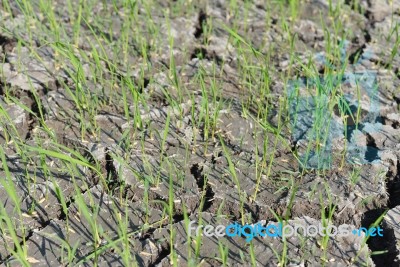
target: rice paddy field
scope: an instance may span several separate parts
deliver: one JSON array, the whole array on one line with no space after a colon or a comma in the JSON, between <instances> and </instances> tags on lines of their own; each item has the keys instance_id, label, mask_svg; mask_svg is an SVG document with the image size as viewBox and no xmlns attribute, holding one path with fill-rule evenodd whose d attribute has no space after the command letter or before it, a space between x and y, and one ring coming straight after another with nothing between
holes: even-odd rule
<instances>
[{"instance_id":1,"label":"rice paddy field","mask_svg":"<svg viewBox=\"0 0 400 267\"><path fill-rule=\"evenodd\" d=\"M0 266L371 266L400 267L400 0L395 0L214 0L0 0ZM347 234L339 233L342 229L350 229Z\"/></svg>"}]
</instances>

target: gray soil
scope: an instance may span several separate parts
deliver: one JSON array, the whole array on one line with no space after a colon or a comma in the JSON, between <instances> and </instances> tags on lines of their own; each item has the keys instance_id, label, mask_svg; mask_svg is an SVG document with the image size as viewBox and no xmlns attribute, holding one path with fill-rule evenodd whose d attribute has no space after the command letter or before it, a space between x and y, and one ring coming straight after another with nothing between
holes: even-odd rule
<instances>
[{"instance_id":1,"label":"gray soil","mask_svg":"<svg viewBox=\"0 0 400 267\"><path fill-rule=\"evenodd\" d=\"M323 174L310 167L305 171L291 152L303 155L309 129L307 115L299 125L298 135L292 135L289 129L285 129L278 138L242 112L241 102L250 92L239 82L238 71L241 61L235 48L228 43L229 33L222 29L227 1L211 1L207 7L197 6L197 14L171 18L171 26L175 39L174 56L182 85L195 94L193 99L186 98L179 104L184 113L182 117L167 104L163 90L168 90L171 95L177 94L165 68L170 56L168 36L159 40L160 53L148 55L153 68L146 71L144 80L139 74L141 59L129 54L132 69L122 70L118 75L132 75L142 93L147 96L149 110L139 107L143 120L148 120L140 136L131 136L130 156L123 164L118 158L126 152L124 131L134 125L125 118L119 94L93 118L101 130L96 137L89 137L82 143L75 105L62 84L74 85L68 73L56 67L54 52L38 43L35 48L44 60L38 62L24 45L17 50L17 42L11 35L0 33L0 70L3 74L0 80L0 102L26 143L46 148L49 137L37 119L19 106L5 102L3 86L7 85L14 97L38 114L43 113L46 124L60 143L79 152L90 161L100 164L104 175L110 178L107 185L102 184L94 172L84 167L74 171L82 175L60 172L59 159L36 157L36 164L45 159L48 170L37 169L34 162L26 162L0 129L0 142L6 153L7 165L13 179L17 193L23 204L20 208L26 216L21 220L15 212L16 206L4 188L0 186L0 201L9 215L22 230L17 229L18 238L24 241L34 266L62 266L61 252L65 247L64 240L77 247L76 256L79 260L93 252L89 224L79 216L74 194L76 185L87 202L100 207L98 223L105 232L117 235L114 217L128 214L128 231L138 230L145 222L152 224L162 219L164 208L160 202L169 200L171 166L163 166L159 159L161 154L173 161L175 175L172 182L174 198L173 226L167 220L129 237L133 254L140 266L170 266L171 227L175 228L174 246L180 267L189 265L188 246L194 251L194 241L187 238L184 217L184 209L194 221L201 218L212 225L232 223L245 216L250 223L262 221L266 224L277 222L275 214L289 219L288 223L316 224L321 218L321 211L328 207L331 200L336 206L332 224L367 227L389 209L382 222L384 237L370 238L364 247L362 236L330 238L326 266L400 266L400 260L400 96L400 56L396 54L389 68L390 51L386 48L394 41L381 36L390 28L392 10L386 1L360 1L368 11L362 16L346 4L342 22L349 31L347 53L351 55L365 55L361 62L348 67L349 74L372 69L379 87L378 112L373 120L365 119L353 133L352 160L342 160L341 152L345 143L344 127L337 115L331 132L334 136L329 152L332 156ZM317 266L323 252L317 238L290 238L285 249L281 239L255 239L250 247L242 237L219 239L229 248L228 259L230 266L246 266L251 264L250 250L254 250L258 266L277 266L279 256L286 248L290 266ZM271 62L277 71L272 73L270 107L274 111L284 89L279 73L288 73L289 55L281 46L288 43L288 38L273 15L269 22L265 18L265 7L261 2L251 4L249 19L252 30L247 34L255 47L266 48L271 43ZM320 24L320 12L327 14L328 1L316 0L302 4L299 13L299 21L295 28L299 38L295 45L295 51L304 62L325 49L325 36ZM202 97L196 78L200 69L208 76L213 75L212 61L217 62L218 84L223 90L216 132L222 136L205 141L203 130L192 123L192 116L199 117ZM219 247L217 238L204 236L199 254L203 266L218 266ZM252 197L257 184L256 157L275 157L269 169L269 179L262 179L256 199ZM116 251L108 250L97 259L98 266L118 266L124 263ZM64 191L69 211L66 216L52 184L43 173L48 171ZM11 31L25 37L23 26L24 16L13 6L16 17L7 21ZM0 263L12 264L14 260L8 250L15 245L0 237ZM208 47L203 44L201 24L212 18L214 25ZM241 195L230 173L229 162L224 155L224 147L231 156L241 188ZM159 173L159 187L146 188L141 177L152 176ZM172 114L169 132L164 145L161 139L168 113ZM352 103L363 115L371 111L368 102ZM118 38L122 21L115 17L113 38ZM400 22L400 1L392 1L396 11L392 18ZM164 24L163 14L154 8L155 23ZM343 81L344 92L352 93L356 84ZM30 79L42 104L38 106L30 88ZM114 214L109 199L113 199L122 214ZM96 79L87 76L89 88L96 89ZM361 178L355 184L349 179L356 170ZM270 122L273 126L277 121L277 112L271 112ZM371 256L371 251L388 250L386 254ZM104 76L111 75L110 67L104 64ZM91 49L83 43L79 47L89 54ZM28 174L36 179L35 184L25 179ZM110 97L112 89L105 89L104 98ZM265 31L265 23L273 23L270 31ZM18 71L17 66L21 61L26 70ZM149 206L142 205L145 197L149 199ZM205 200L204 206L199 204L203 193ZM305 79L300 72L292 77ZM294 178L294 185L287 179L291 174ZM0 175L4 176L6 171L2 165ZM256 146L265 147L264 151L256 150ZM363 91L361 100L369 96ZM131 112L138 107L130 105ZM57 9L63 13L61 3ZM106 10L93 10L100 14ZM324 67L321 63L320 74Z\"/></svg>"}]
</instances>

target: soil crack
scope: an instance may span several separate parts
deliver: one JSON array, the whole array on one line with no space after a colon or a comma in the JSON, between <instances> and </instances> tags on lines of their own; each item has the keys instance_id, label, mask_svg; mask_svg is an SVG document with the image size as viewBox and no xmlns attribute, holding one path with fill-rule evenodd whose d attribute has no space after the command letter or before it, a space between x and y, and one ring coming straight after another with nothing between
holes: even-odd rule
<instances>
[{"instance_id":1,"label":"soil crack","mask_svg":"<svg viewBox=\"0 0 400 267\"><path fill-rule=\"evenodd\" d=\"M200 10L198 17L198 23L195 30L194 35L196 39L198 39L202 37L204 29L203 30L203 25L205 24L207 20L207 16L205 12L202 10Z\"/></svg>"},{"instance_id":2,"label":"soil crack","mask_svg":"<svg viewBox=\"0 0 400 267\"><path fill-rule=\"evenodd\" d=\"M158 256L154 262L155 263L150 264L149 267L154 267L161 263L163 260L169 256L171 252L170 245L171 244L164 244L162 245L161 246L161 250Z\"/></svg>"},{"instance_id":3,"label":"soil crack","mask_svg":"<svg viewBox=\"0 0 400 267\"><path fill-rule=\"evenodd\" d=\"M367 241L368 248L372 251L386 251L386 253L371 256L372 259L377 266L396 266L396 258L399 253L396 248L396 244L397 240L394 234L393 229L390 229L383 227L384 236L371 236ZM388 203L386 207L384 207L368 211L363 215L362 223L362 227L368 228L380 218L384 213L400 204L400 199L399 195L400 191L400 163L398 160L397 163L396 174L390 171L387 173L386 186L388 194Z\"/></svg>"},{"instance_id":4,"label":"soil crack","mask_svg":"<svg viewBox=\"0 0 400 267\"><path fill-rule=\"evenodd\" d=\"M204 202L202 207L201 208L201 212L207 211L212 205L213 203L215 193L213 191L210 185L207 181L207 179L203 174L203 167L199 165L201 164L196 163L195 165L194 163L190 169L190 172L193 176L195 179L200 192L202 192L203 195L204 193Z\"/></svg>"},{"instance_id":5,"label":"soil crack","mask_svg":"<svg viewBox=\"0 0 400 267\"><path fill-rule=\"evenodd\" d=\"M31 138L32 132L36 125L38 125L38 118L39 118L45 115L45 111L42 106L39 106L36 98L32 92L28 92L27 94L31 101L31 111L34 113L29 113L28 118L28 129L27 133L25 137L25 140L29 140Z\"/></svg>"}]
</instances>

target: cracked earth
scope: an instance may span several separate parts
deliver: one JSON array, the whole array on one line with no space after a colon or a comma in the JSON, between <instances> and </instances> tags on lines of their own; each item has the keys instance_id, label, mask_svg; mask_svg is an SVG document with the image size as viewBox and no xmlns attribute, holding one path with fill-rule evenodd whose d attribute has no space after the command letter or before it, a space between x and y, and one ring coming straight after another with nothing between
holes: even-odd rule
<instances>
[{"instance_id":1,"label":"cracked earth","mask_svg":"<svg viewBox=\"0 0 400 267\"><path fill-rule=\"evenodd\" d=\"M179 266L193 265L188 251L196 251L200 266L219 266L220 243L227 248L227 262L232 266L256 265L261 266L278 266L283 251L287 252L287 266L321 266L322 254L327 260L325 266L400 266L400 71L400 56L391 54L395 36L385 37L394 21L400 22L400 2L359 1L366 11L363 16L355 11L348 0L344 5L341 22L348 31L346 51L351 63L346 68L347 73L373 72L379 92L376 102L379 108L373 120L367 118L371 110L366 91L361 91L360 102L350 103L365 119L347 137L339 115L335 114L329 166L323 172L310 168L304 170L297 158L307 151L306 135L310 128L305 118L297 135L285 127L278 135L269 131L255 119L260 108L256 101L264 101L270 111L268 119L273 127L279 124L278 106L287 85L281 75L307 80L300 68L310 60L317 66L321 78L327 65L318 60L325 53L327 36L320 22L320 16L328 16L329 1L315 0L301 4L293 31L299 37L293 45L299 60L292 64L287 47L290 38L279 23L279 17L267 12L269 7L261 1L249 2L249 13L238 29L260 53L268 54L271 66L269 96L261 100L256 95L245 115L242 106L254 90L240 77L243 58L223 25L229 24L228 1L211 1L206 5L199 4L192 13L170 18L170 30L174 40L172 52L163 13L157 8L146 10L142 6L140 14L151 13L161 30L159 39L151 43L158 48L145 59L137 55L126 55L127 64L116 67L104 61L99 62L99 73L108 84L99 84L88 62L93 48L82 39L78 44L81 53L76 55L83 65L87 90L102 103L95 114L84 112L78 117L76 103L69 91L79 90L68 68L70 63L60 64L57 53L38 38L34 44L18 42L18 38L29 40L29 34L23 26L26 18L16 5L11 5L12 15L0 8L2 23L9 31L0 33L0 104L9 116L1 117L0 140L6 159L0 169L0 177L11 177L16 196L10 195L5 186L0 187L0 201L14 226L16 239L11 237L11 231L2 231L0 241L0 261L2 265L18 264L12 251L19 246L26 247L28 262L34 266L59 266L68 264L67 249L74 249L74 265L124 266L122 242L127 242L136 264L140 266L171 266L173 249ZM243 238L203 237L199 251L194 240L188 240L184 217L214 225L231 223L245 218L248 223L262 222L266 224L278 221L276 216L288 218L288 223L317 224L321 219L321 210L329 208L332 200L335 205L332 224L368 227L387 211L380 224L386 235L365 240L363 236L335 237L329 240L329 249L324 251L319 239L291 237L287 240L255 238L250 246ZM48 154L22 153L19 147L10 140L9 129L13 128L23 144L50 150L54 149L52 140L78 153L97 169L79 165L69 171L61 158ZM206 134L207 129L196 121L204 117L203 104L206 97L198 81L200 73L205 79L204 87L213 98L212 86L221 87L221 92L209 106L210 117L217 113L214 132ZM129 76L146 102L145 106L135 101L134 97L123 95L120 88ZM78 201L86 203L89 211L96 210L100 244L94 244L92 222L85 217ZM180 85L187 90L181 96L167 67L173 54ZM358 161L343 160L342 152L347 142L363 149L352 154ZM111 40L118 40L123 24L122 17L114 16ZM342 83L344 93L355 93L357 85L346 78ZM114 8L108 3L93 10L94 14L100 15ZM82 121L96 126L98 130L87 129L82 139ZM138 115L143 124L138 126L136 118L127 119L126 112ZM164 205L173 199L173 214L169 214ZM120 226L130 233L121 243ZM210 32L204 32L204 25L211 20L214 24ZM61 1L55 8L58 14L66 12ZM327 28L334 32L334 21L327 20ZM372 251L384 250L385 254L370 255ZM171 106L168 96L180 101ZM256 165L260 158L265 159L265 166ZM89 34L93 29L82 27L83 32ZM126 218L122 227L116 218ZM103 250L97 256L95 246ZM358 176L357 181L351 180L355 172ZM105 53L114 53L105 46ZM64 199L60 201L60 188ZM169 132L164 130L168 122ZM152 68L142 67L149 63ZM115 241L115 246L106 246Z\"/></svg>"}]
</instances>

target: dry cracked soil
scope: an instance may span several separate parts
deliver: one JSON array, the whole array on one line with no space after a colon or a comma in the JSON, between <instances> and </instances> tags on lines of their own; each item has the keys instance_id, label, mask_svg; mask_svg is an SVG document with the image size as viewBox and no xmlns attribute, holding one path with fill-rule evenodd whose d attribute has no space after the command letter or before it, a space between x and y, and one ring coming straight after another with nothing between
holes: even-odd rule
<instances>
[{"instance_id":1,"label":"dry cracked soil","mask_svg":"<svg viewBox=\"0 0 400 267\"><path fill-rule=\"evenodd\" d=\"M233 22L228 0L194 2L192 11L169 16L169 26L165 19L168 15L162 9L173 9L174 1L160 1L149 8L138 4L137 27L142 27L142 37L157 48L143 58L140 54L118 55L105 45L104 52L114 59L113 66L100 59L93 72L93 31L115 41L121 37L125 21L111 1L104 1L91 10L94 17L110 13L112 20L92 28L82 23L81 38L77 45L76 59L82 63L86 90L96 101L96 113L78 111L75 92L80 89L72 72L73 62L60 62L59 53L45 43L40 31L29 31L25 26L28 18L17 3L10 1L10 10L0 6L1 25L8 31L0 31L0 104L2 108L0 141L5 157L0 168L0 179L8 176L16 193L11 195L4 183L0 188L0 201L10 221L2 220L1 226L11 221L14 231L2 226L0 242L0 261L2 265L20 265L14 252L19 245L25 247L27 260L33 266L62 266L70 264L67 249L74 249L72 263L84 266L125 266L123 251L129 248L133 266L170 266L174 260L178 266L220 266L225 260L228 266L281 266L282 258L287 266L400 266L400 55L391 51L400 30L388 37L394 22L400 23L400 1L303 1L298 8L296 21L290 26L290 33L298 38L294 43L282 25L279 8L263 1L247 1L236 9L245 19ZM328 134L327 157L320 163L321 155L313 155L306 163L302 160L309 150L308 141L314 120L312 113L320 104L311 99L289 105L286 121L291 121L290 110L295 109L300 119L291 127L281 127L279 106L285 94L290 94L291 81L296 83L299 94L307 95L307 88L325 82L327 40L334 30L338 19L347 33L343 49L350 59L339 82L350 109L357 110L362 119L355 128L344 122L337 111L323 121L332 121ZM318 224L334 205L331 224L367 228L384 215L379 225L384 231L383 237L348 236L328 238L326 246L319 237L255 238L249 243L242 237L210 237L203 235L199 247L196 239L188 238L187 220L214 225L227 225L236 221L269 225L284 217L288 224ZM269 96L256 95L255 88L265 81L260 73L254 71L255 81L243 79L246 59L255 60L251 52L238 45L225 26L234 27L262 55L269 55ZM21 137L21 144L53 152L55 142L71 150L66 156L76 152L97 170L78 164L70 170L60 155L38 153L34 150L24 153L8 133L12 130ZM366 72L378 88L378 94L371 96L369 90L361 90L357 101L352 101L359 85L354 79ZM86 203L88 211L95 212L100 244L94 245L93 222L85 217L78 201ZM121 92L127 76L134 84L143 102ZM255 119L263 106L268 106L268 121L279 133L270 130ZM68 27L67 7L57 0L54 4L55 12ZM150 14L159 33L158 40L152 40L144 17ZM311 61L317 67L318 79L310 79L301 68ZM331 7L342 3L341 18L328 18ZM131 234L112 246L106 246L121 237L121 221L117 218L124 218L124 230ZM178 82L184 93L178 89L169 69L172 54ZM200 122L207 116L216 121L211 131ZM356 2L365 10L362 15L351 5ZM45 16L38 16L44 26L50 23ZM221 88L218 96L213 96L212 87ZM92 259L95 246L103 250ZM289 50L290 44L296 56L294 63ZM82 139L82 126L85 122L88 126ZM226 259L221 259L221 248L226 251ZM205 112L205 99L214 98L210 101ZM349 151L345 159L342 152L345 148ZM172 49L168 30L174 41ZM73 34L71 25L66 34ZM325 16L326 26L320 22ZM212 21L212 28L204 27ZM60 188L64 203L60 200Z\"/></svg>"}]
</instances>

